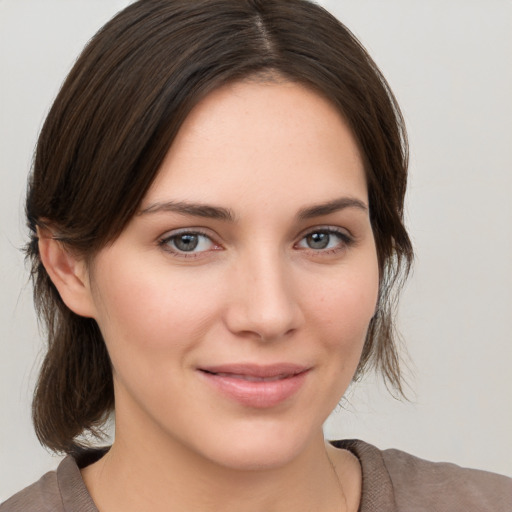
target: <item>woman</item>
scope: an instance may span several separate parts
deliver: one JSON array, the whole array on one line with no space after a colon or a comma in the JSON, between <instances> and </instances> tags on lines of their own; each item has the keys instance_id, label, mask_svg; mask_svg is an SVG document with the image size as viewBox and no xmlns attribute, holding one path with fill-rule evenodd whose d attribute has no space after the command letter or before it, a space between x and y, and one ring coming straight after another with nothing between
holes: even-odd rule
<instances>
[{"instance_id":1,"label":"woman","mask_svg":"<svg viewBox=\"0 0 512 512\"><path fill-rule=\"evenodd\" d=\"M319 7L304 1L179 1L143 0L125 9L96 35L73 68L48 117L40 137L27 200L27 214L32 235L27 251L33 265L36 302L48 328L49 347L34 398L34 421L39 439L49 448L69 454L57 470L6 502L0 510L283 510L505 510L510 501L510 481L504 477L428 463L396 451L382 452L362 442L324 443L321 426L352 380L374 365L399 392L401 380L392 327L392 292L412 261L412 249L402 221L407 162L405 134L399 109L384 79L360 45L342 25ZM96 434L113 410L117 433L111 449L88 449L83 434Z\"/></svg>"}]
</instances>

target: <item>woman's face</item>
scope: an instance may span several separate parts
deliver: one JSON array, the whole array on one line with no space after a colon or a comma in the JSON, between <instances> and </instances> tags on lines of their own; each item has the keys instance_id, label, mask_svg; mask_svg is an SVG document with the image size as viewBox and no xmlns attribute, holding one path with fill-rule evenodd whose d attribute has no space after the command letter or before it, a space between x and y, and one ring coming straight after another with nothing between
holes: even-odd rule
<instances>
[{"instance_id":1,"label":"woman's face","mask_svg":"<svg viewBox=\"0 0 512 512\"><path fill-rule=\"evenodd\" d=\"M375 245L369 218L367 189L362 161L354 139L339 113L320 96L298 84L245 82L223 87L209 95L193 110L182 127L140 209L117 240L98 254L91 269L91 308L105 338L114 371L116 410L116 443L124 441L181 450L228 467L270 467L289 461L322 436L321 425L347 389L357 366L370 319L375 311L378 288L378 269Z\"/></svg>"}]
</instances>

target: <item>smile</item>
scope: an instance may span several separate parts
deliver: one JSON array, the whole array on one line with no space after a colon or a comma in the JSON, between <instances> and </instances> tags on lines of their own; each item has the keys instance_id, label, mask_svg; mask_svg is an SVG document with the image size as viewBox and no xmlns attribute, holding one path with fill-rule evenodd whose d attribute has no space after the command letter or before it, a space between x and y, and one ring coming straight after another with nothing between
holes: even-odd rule
<instances>
[{"instance_id":1,"label":"smile","mask_svg":"<svg viewBox=\"0 0 512 512\"><path fill-rule=\"evenodd\" d=\"M304 366L292 364L279 364L266 366L244 365L227 365L199 368L200 374L213 389L227 399L245 407L262 409L274 407L289 401L297 394L303 385L309 372L310 368Z\"/></svg>"}]
</instances>

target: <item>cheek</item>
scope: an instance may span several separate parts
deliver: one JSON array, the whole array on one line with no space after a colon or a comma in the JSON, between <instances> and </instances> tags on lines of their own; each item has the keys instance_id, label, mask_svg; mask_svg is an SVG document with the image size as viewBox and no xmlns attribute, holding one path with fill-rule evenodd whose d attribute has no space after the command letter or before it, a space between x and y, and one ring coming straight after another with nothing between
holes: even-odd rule
<instances>
[{"instance_id":1,"label":"cheek","mask_svg":"<svg viewBox=\"0 0 512 512\"><path fill-rule=\"evenodd\" d=\"M322 370L319 374L323 389L322 399L316 398L326 417L335 407L350 385L360 360L369 324L374 314L378 295L378 266L370 261L369 265L341 267L337 273L333 272L329 279L317 280L317 284L323 284L312 289L317 291L308 295L308 302L304 309L308 311L307 323L308 339L313 340L318 351L322 354Z\"/></svg>"},{"instance_id":2,"label":"cheek","mask_svg":"<svg viewBox=\"0 0 512 512\"><path fill-rule=\"evenodd\" d=\"M215 315L216 300L215 293L218 288L202 281L202 285L198 286L198 279L191 279L189 274L172 273L164 267L151 267L136 260L121 263L117 265L103 265L101 273L97 274L96 281L102 285L95 292L95 302L97 306L97 320L110 352L116 351L118 347L126 351L138 351L146 357L159 357L160 352L172 350L177 351L192 347L200 339Z\"/></svg>"},{"instance_id":3,"label":"cheek","mask_svg":"<svg viewBox=\"0 0 512 512\"><path fill-rule=\"evenodd\" d=\"M366 332L369 323L375 312L377 302L379 285L378 280L378 271L376 267L369 266L360 270L350 268L344 269L338 275L327 280L322 287L317 286L316 291L308 294L308 309L311 315L316 318L316 322L332 332L332 334L339 333L339 339L353 340L354 337Z\"/></svg>"},{"instance_id":4,"label":"cheek","mask_svg":"<svg viewBox=\"0 0 512 512\"><path fill-rule=\"evenodd\" d=\"M368 258L367 263L359 265L349 265L340 268L338 273L325 280L322 286L316 286L317 293L309 294L308 321L310 328L316 330L310 334L313 339L322 340L323 350L329 362L324 375L325 381L332 389L327 407L334 407L349 385L358 366L370 322L375 313L379 286L379 276L376 258Z\"/></svg>"}]
</instances>

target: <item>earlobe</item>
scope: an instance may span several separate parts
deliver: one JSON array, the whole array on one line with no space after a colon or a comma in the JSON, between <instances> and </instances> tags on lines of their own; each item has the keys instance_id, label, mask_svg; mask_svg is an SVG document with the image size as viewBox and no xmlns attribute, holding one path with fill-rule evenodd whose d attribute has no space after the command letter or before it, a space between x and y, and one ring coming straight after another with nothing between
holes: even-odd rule
<instances>
[{"instance_id":1,"label":"earlobe","mask_svg":"<svg viewBox=\"0 0 512 512\"><path fill-rule=\"evenodd\" d=\"M73 253L66 247L64 243L55 238L53 234L49 229L38 227L39 251L41 260L50 278L57 289L64 303L75 313L81 316L95 318L95 313L94 302L92 297L88 272L86 264L84 260Z\"/></svg>"}]
</instances>

